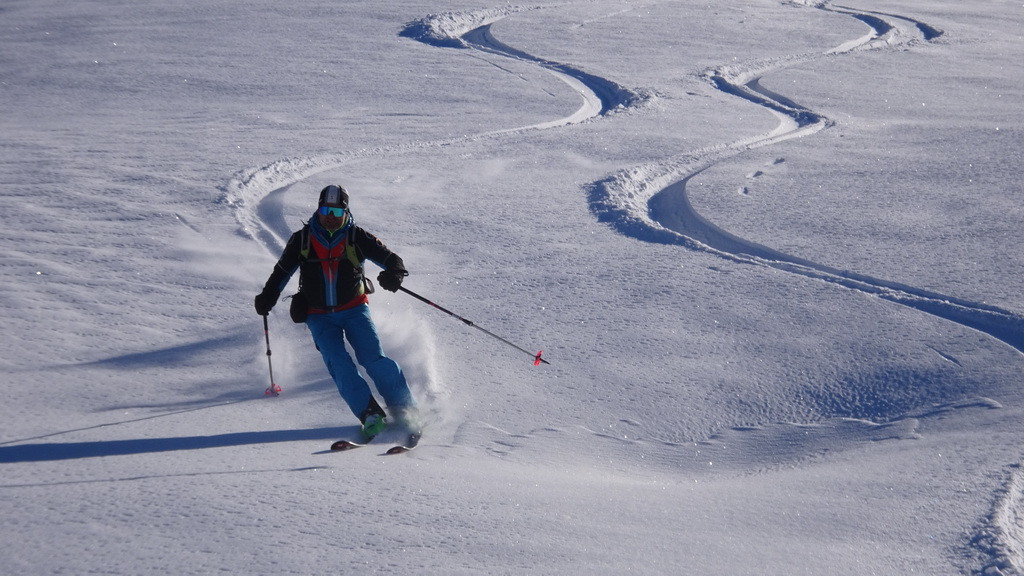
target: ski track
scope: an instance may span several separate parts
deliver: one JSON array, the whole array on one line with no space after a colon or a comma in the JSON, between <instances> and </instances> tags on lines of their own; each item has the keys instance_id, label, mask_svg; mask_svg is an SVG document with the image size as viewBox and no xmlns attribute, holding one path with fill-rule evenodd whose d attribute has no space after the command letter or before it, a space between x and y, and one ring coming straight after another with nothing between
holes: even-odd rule
<instances>
[{"instance_id":1,"label":"ski track","mask_svg":"<svg viewBox=\"0 0 1024 576\"><path fill-rule=\"evenodd\" d=\"M994 575L1024 574L1024 464L1015 464L1010 475L1009 480L1003 488L991 513L985 520L987 525L978 531L971 541L971 545L991 558L979 572L985 576Z\"/></svg>"},{"instance_id":2,"label":"ski track","mask_svg":"<svg viewBox=\"0 0 1024 576\"><path fill-rule=\"evenodd\" d=\"M777 70L860 51L886 49L936 40L944 31L902 15L856 9L815 0L792 0L792 4L850 16L864 23L870 32L826 51L716 67L702 72L701 77L717 90L770 110L780 124L768 133L683 153L677 156L623 170L588 186L587 194L592 213L624 235L646 242L683 246L733 261L772 268L876 296L978 330L1024 352L1024 317L999 308L826 266L792 256L735 236L706 220L691 205L685 188L688 180L719 162L754 149L814 134L833 125L832 120L760 85L761 78ZM291 231L281 212L282 194L290 185L358 158L387 155L530 130L564 127L643 105L650 97L567 64L538 58L495 39L491 24L514 13L543 8L507 7L489 10L433 14L406 26L399 34L437 47L471 49L483 54L529 62L559 77L579 93L584 103L574 114L549 122L438 141L417 142L308 158L287 159L236 173L222 190L222 201L233 209L243 232L276 256ZM990 514L969 544L990 558L982 570L1024 572L1024 464L1017 464ZM496 457L507 457L528 445L522 441L536 434L562 436L586 435L620 443L628 451L673 451L675 462L692 447L623 438L587 430L567 431L549 429L515 437L478 422L467 422L455 436L481 436L467 445L481 446ZM839 428L871 440L914 437L918 414L884 425L842 419L799 429L803 435L815 429L826 438ZM690 465L697 467L715 449L716 437L694 447ZM731 430L724 434L741 434L747 443L756 444L761 430Z\"/></svg>"},{"instance_id":3,"label":"ski track","mask_svg":"<svg viewBox=\"0 0 1024 576\"><path fill-rule=\"evenodd\" d=\"M463 39L471 46L481 51L536 64L552 72L579 92L585 102L579 111L568 118L530 127L513 129L517 131L540 126L553 127L577 123L598 116L602 116L638 103L645 99L641 95L609 80L593 75L573 66L539 58L509 46L495 39L491 32L491 23L474 29L463 35Z\"/></svg>"},{"instance_id":4,"label":"ski track","mask_svg":"<svg viewBox=\"0 0 1024 576\"><path fill-rule=\"evenodd\" d=\"M260 167L238 171L221 190L221 201L232 209L244 235L254 239L273 255L279 254L291 230L281 211L281 196L287 187L322 172L337 168L354 159L397 154L410 150L441 147L463 142L523 132L568 126L646 104L651 98L647 93L630 89L572 66L539 58L498 41L490 31L493 23L512 14L540 8L507 7L489 10L433 14L406 26L399 34L433 46L452 48L470 48L483 53L532 63L550 72L574 89L583 100L581 107L569 116L542 123L434 141L425 141L304 158L285 159Z\"/></svg>"},{"instance_id":5,"label":"ski track","mask_svg":"<svg viewBox=\"0 0 1024 576\"><path fill-rule=\"evenodd\" d=\"M877 12L866 12L842 6L830 7L827 2L801 3L821 10L848 15L866 24L871 29L867 35L827 51L718 67L705 71L701 76L719 91L764 107L779 118L779 126L772 132L739 141L694 151L660 162L625 170L590 186L589 197L592 210L601 221L608 222L623 234L648 242L680 245L715 254L730 260L760 265L827 282L882 298L981 331L1024 353L1024 317L1004 309L822 265L777 251L733 235L703 218L691 205L686 192L687 181L716 163L749 150L796 138L808 136L834 125L831 120L761 86L760 79L771 72L822 58L836 57L856 51L872 50L932 41L942 35L942 31L909 17Z\"/></svg>"}]
</instances>

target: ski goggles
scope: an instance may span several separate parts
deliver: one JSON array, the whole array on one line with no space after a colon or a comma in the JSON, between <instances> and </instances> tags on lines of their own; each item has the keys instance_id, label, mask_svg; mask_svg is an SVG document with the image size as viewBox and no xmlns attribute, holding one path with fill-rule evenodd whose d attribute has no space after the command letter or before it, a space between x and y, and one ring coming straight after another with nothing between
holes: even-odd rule
<instances>
[{"instance_id":1,"label":"ski goggles","mask_svg":"<svg viewBox=\"0 0 1024 576\"><path fill-rule=\"evenodd\" d=\"M332 215L339 218L344 217L346 209L342 207L321 206L319 209L319 214L326 216Z\"/></svg>"}]
</instances>

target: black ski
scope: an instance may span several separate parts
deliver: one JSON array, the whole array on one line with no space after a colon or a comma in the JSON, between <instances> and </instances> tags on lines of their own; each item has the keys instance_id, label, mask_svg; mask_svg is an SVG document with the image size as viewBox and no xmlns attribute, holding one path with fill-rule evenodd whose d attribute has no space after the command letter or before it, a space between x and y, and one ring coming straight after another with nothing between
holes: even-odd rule
<instances>
[{"instance_id":1,"label":"black ski","mask_svg":"<svg viewBox=\"0 0 1024 576\"><path fill-rule=\"evenodd\" d=\"M414 432L409 434L404 442L393 446L384 453L387 455L392 455L405 453L410 451L416 447L421 439L421 432ZM360 443L350 440L345 439L334 442L330 447L330 451L335 452L347 451L368 446L372 438L363 443Z\"/></svg>"},{"instance_id":2,"label":"black ski","mask_svg":"<svg viewBox=\"0 0 1024 576\"><path fill-rule=\"evenodd\" d=\"M406 440L403 444L396 445L390 448L386 452L387 455L393 455L405 453L410 451L416 447L420 441L421 435L419 432L414 432L409 434Z\"/></svg>"},{"instance_id":3,"label":"black ski","mask_svg":"<svg viewBox=\"0 0 1024 576\"><path fill-rule=\"evenodd\" d=\"M330 448L331 451L345 451L363 447L364 447L368 444L362 444L358 443L348 440L340 440L333 443Z\"/></svg>"}]
</instances>

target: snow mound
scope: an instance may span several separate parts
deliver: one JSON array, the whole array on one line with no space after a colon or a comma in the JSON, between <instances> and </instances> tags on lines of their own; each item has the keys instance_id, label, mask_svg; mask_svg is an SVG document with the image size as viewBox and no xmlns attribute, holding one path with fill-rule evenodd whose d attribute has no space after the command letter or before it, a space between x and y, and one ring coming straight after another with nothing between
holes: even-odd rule
<instances>
[{"instance_id":1,"label":"snow mound","mask_svg":"<svg viewBox=\"0 0 1024 576\"><path fill-rule=\"evenodd\" d=\"M400 36L410 38L430 45L442 47L469 48L468 43L461 37L472 30L490 24L511 14L531 9L520 7L505 7L493 9L464 12L447 12L436 14L431 14L407 24L400 33Z\"/></svg>"}]
</instances>

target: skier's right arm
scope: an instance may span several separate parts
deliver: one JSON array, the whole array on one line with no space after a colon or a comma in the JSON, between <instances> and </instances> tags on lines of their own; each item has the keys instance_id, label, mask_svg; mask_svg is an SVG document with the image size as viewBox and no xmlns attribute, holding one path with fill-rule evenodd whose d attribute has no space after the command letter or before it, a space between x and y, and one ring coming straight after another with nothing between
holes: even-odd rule
<instances>
[{"instance_id":1,"label":"skier's right arm","mask_svg":"<svg viewBox=\"0 0 1024 576\"><path fill-rule=\"evenodd\" d=\"M260 315L266 316L277 302L282 292L299 266L300 262L301 240L301 232L296 232L290 238L279 260L276 264L261 293L256 296L254 302L256 312Z\"/></svg>"}]
</instances>

